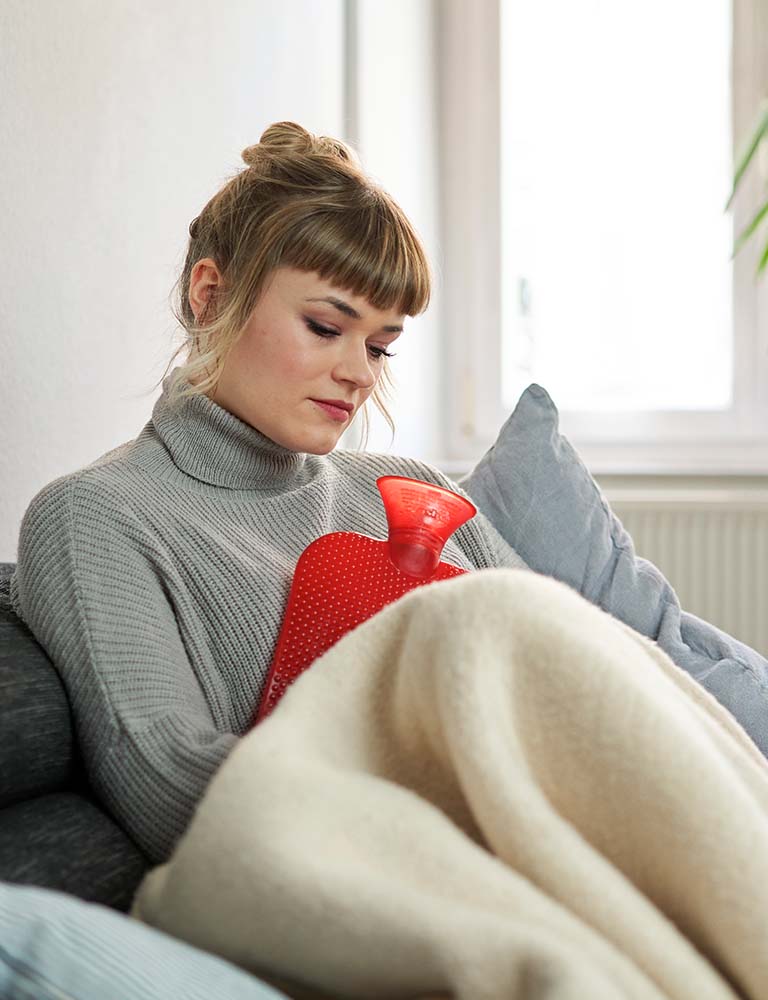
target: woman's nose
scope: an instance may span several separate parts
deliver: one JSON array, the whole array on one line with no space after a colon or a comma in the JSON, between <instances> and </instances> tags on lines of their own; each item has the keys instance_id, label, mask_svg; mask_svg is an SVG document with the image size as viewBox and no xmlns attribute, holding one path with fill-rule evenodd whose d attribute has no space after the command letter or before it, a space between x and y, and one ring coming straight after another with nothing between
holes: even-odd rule
<instances>
[{"instance_id":1,"label":"woman's nose","mask_svg":"<svg viewBox=\"0 0 768 1000\"><path fill-rule=\"evenodd\" d=\"M364 344L362 348L358 345L346 347L334 370L334 377L340 381L352 382L360 388L370 388L376 383L376 375L368 351L368 347Z\"/></svg>"}]
</instances>

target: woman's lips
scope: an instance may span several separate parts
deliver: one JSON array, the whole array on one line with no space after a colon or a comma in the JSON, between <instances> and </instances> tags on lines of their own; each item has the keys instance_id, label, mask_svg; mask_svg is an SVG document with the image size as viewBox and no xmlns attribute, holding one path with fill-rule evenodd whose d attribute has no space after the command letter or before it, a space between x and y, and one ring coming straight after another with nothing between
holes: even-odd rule
<instances>
[{"instance_id":1,"label":"woman's lips","mask_svg":"<svg viewBox=\"0 0 768 1000\"><path fill-rule=\"evenodd\" d=\"M340 407L338 407L328 403L312 400L312 401L332 419L338 422L344 422L348 420L350 412Z\"/></svg>"}]
</instances>

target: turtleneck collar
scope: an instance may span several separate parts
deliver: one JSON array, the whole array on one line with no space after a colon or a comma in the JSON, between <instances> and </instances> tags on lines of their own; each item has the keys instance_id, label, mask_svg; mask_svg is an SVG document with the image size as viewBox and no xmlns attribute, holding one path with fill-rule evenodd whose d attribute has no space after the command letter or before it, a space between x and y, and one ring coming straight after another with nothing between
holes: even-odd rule
<instances>
[{"instance_id":1,"label":"turtleneck collar","mask_svg":"<svg viewBox=\"0 0 768 1000\"><path fill-rule=\"evenodd\" d=\"M175 465L188 475L206 483L233 489L281 489L300 484L305 479L307 454L292 451L276 443L204 395L177 400L171 405L169 396L172 384L179 378L179 368L175 368L163 381L163 392L154 405L151 421L170 454Z\"/></svg>"}]
</instances>

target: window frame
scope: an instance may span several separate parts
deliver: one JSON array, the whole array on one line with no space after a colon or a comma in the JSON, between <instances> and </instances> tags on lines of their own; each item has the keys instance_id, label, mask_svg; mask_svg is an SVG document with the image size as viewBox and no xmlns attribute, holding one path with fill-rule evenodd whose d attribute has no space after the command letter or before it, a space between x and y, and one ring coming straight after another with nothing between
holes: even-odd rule
<instances>
[{"instance_id":1,"label":"window frame","mask_svg":"<svg viewBox=\"0 0 768 1000\"><path fill-rule=\"evenodd\" d=\"M438 101L443 273L441 314L446 339L443 418L447 463L457 467L472 462L490 446L510 411L501 405L501 324L500 30L501 0L469 4L464 0L440 0L435 7L439 80ZM734 258L733 309L734 350L733 405L728 411L589 413L561 410L561 428L593 472L609 474L768 474L768 274L756 280L755 271L766 232L762 228ZM732 103L733 143L737 151L748 138L762 97L768 94L768 0L733 0ZM764 156L745 175L732 207L734 235L748 225L768 182L768 157Z\"/></svg>"}]
</instances>

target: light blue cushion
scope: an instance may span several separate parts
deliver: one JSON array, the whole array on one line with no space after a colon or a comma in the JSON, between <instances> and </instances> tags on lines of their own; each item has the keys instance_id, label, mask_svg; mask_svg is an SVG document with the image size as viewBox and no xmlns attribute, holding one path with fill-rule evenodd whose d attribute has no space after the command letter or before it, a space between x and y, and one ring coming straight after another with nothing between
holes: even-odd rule
<instances>
[{"instance_id":1,"label":"light blue cushion","mask_svg":"<svg viewBox=\"0 0 768 1000\"><path fill-rule=\"evenodd\" d=\"M285 1000L285 995L225 961L187 945L111 909L52 890L0 883L0 997L16 1000L214 1000Z\"/></svg>"},{"instance_id":2,"label":"light blue cushion","mask_svg":"<svg viewBox=\"0 0 768 1000\"><path fill-rule=\"evenodd\" d=\"M553 402L543 387L533 384L526 389L494 444L460 484L502 535L532 569L565 582L595 604L658 643L676 664L687 671L727 708L768 758L768 662L759 653L712 625L683 610L671 585L653 564L635 554L633 542L575 450L559 430L559 414Z\"/></svg>"}]
</instances>

